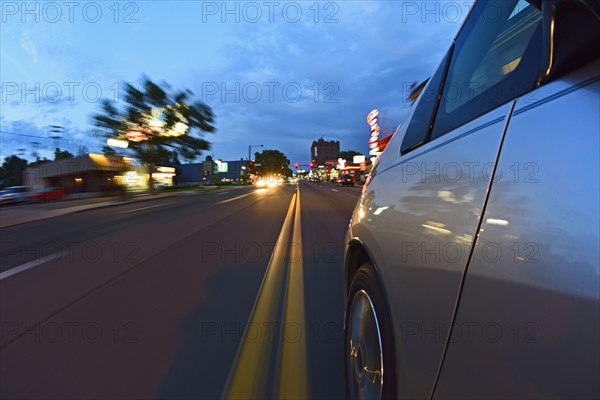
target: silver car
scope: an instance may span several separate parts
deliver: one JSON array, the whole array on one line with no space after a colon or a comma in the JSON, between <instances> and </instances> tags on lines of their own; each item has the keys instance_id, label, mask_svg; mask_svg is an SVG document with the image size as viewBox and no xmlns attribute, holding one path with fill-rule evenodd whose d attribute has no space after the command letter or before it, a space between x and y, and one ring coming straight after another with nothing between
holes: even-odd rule
<instances>
[{"instance_id":1,"label":"silver car","mask_svg":"<svg viewBox=\"0 0 600 400\"><path fill-rule=\"evenodd\" d=\"M12 186L4 189L0 192L0 205L9 204L14 204L27 202L32 199L33 192L30 189L32 188L25 186Z\"/></svg>"},{"instance_id":2,"label":"silver car","mask_svg":"<svg viewBox=\"0 0 600 400\"><path fill-rule=\"evenodd\" d=\"M407 118L379 158L357 204L347 235L345 265L345 366L348 398L600 398L600 244L599 196L600 110L600 5L596 0L535 0L479 1L474 5L452 45L413 106Z\"/></svg>"}]
</instances>

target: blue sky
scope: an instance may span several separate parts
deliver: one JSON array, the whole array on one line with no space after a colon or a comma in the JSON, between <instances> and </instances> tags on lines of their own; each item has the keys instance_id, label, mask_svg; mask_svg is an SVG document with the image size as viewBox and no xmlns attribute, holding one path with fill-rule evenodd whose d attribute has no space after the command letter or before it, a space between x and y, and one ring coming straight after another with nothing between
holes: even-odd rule
<instances>
[{"instance_id":1,"label":"blue sky","mask_svg":"<svg viewBox=\"0 0 600 400\"><path fill-rule=\"evenodd\" d=\"M98 110L100 98L119 99L124 82L138 82L143 74L156 81L166 81L175 88L187 88L214 109L217 133L205 135L213 147L197 159L209 154L226 161L247 157L249 144L259 144L282 151L293 162L309 162L311 141L321 137L340 141L342 150L368 151L369 128L365 117L374 108L380 109L380 125L393 129L403 121L410 105L405 100L409 83L427 78L436 67L468 12L471 1L272 1L258 2L169 1L23 2L2 1L0 41L1 109L0 119L1 159L22 149L29 160L35 145L41 156L53 158L54 142L49 139L51 124L65 127L60 147L76 153L79 145L98 152L104 142L91 134L90 115Z\"/></svg>"}]
</instances>

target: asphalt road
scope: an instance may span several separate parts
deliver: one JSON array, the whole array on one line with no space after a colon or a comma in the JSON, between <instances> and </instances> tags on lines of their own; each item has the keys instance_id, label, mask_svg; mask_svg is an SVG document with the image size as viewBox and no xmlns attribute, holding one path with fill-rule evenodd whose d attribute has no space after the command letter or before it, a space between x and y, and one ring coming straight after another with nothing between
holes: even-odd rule
<instances>
[{"instance_id":1,"label":"asphalt road","mask_svg":"<svg viewBox=\"0 0 600 400\"><path fill-rule=\"evenodd\" d=\"M336 187L330 184L301 183L298 190L292 184L268 189L242 188L190 194L90 210L2 229L0 255L0 397L81 399L96 398L257 398L344 398L342 322L343 314L342 270L344 234L361 189Z\"/></svg>"}]
</instances>

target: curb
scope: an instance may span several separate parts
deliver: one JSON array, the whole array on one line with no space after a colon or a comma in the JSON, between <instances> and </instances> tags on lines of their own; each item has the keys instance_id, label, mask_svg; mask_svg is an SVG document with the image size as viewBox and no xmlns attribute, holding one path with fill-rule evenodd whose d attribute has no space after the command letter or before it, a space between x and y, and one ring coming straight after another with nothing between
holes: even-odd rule
<instances>
[{"instance_id":1,"label":"curb","mask_svg":"<svg viewBox=\"0 0 600 400\"><path fill-rule=\"evenodd\" d=\"M50 215L43 217L35 217L31 219L21 221L0 226L2 229L15 226L42 220L49 219L71 214L83 212L95 209L112 207L134 203L172 197L180 195L182 193L191 192L189 191L181 191L170 193L155 195L145 195L137 198L121 201L117 199L99 203L72 207L65 207L61 209L49 210L49 213L55 211L56 215ZM61 210L66 210L65 212L61 212Z\"/></svg>"}]
</instances>

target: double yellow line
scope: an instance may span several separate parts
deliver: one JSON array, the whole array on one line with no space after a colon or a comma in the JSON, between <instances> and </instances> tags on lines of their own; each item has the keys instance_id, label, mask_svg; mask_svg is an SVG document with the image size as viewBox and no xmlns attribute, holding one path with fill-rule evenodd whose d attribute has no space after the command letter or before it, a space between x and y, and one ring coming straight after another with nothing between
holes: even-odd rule
<instances>
[{"instance_id":1,"label":"double yellow line","mask_svg":"<svg viewBox=\"0 0 600 400\"><path fill-rule=\"evenodd\" d=\"M222 397L226 399L258 399L269 398L292 399L309 399L309 387L307 369L306 325L305 320L304 290L301 235L300 198L298 190L293 196L274 250L270 260L251 314L244 336L239 348Z\"/></svg>"}]
</instances>

